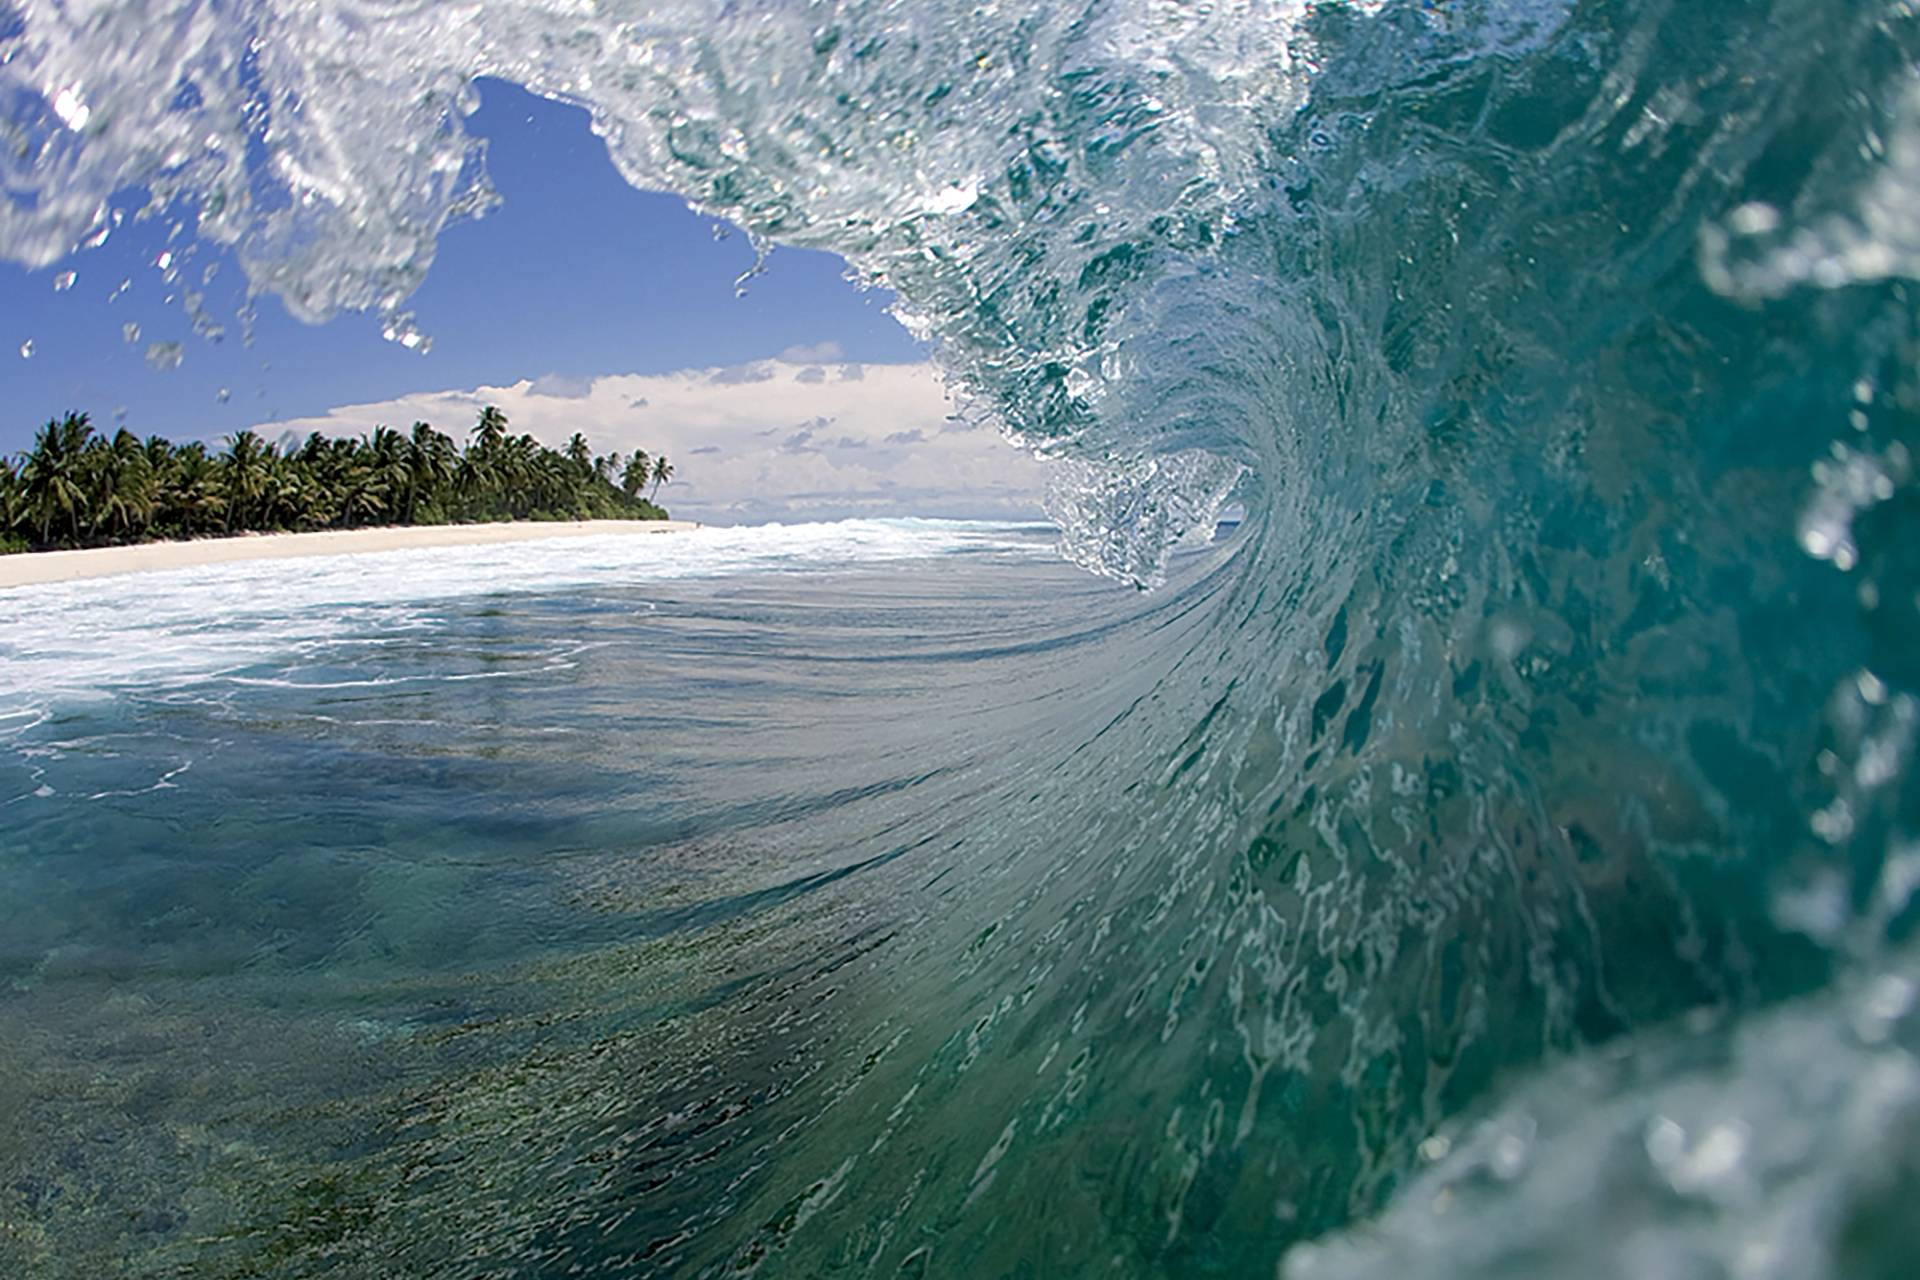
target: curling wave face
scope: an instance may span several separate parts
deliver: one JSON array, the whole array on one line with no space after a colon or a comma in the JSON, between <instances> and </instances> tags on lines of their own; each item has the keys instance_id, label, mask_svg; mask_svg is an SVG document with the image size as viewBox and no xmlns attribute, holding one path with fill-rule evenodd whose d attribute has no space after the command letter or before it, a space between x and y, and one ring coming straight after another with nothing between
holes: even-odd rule
<instances>
[{"instance_id":1,"label":"curling wave face","mask_svg":"<svg viewBox=\"0 0 1920 1280\"><path fill-rule=\"evenodd\" d=\"M1270 1274L1506 1274L1521 1262L1560 1274L1893 1275L1912 1249L1920 1095L1914 999L1916 624L1916 313L1909 279L1920 260L1920 21L1904 2L1565 0L1319 4L1173 5L608 4L23 6L3 35L10 120L0 238L13 257L42 264L111 229L110 196L136 186L238 252L255 282L304 314L377 307L396 330L442 226L489 203L479 155L459 126L474 76L495 75L587 106L630 182L677 191L767 240L839 251L931 338L976 412L1066 463L1054 505L1071 559L1140 584L1159 580L1170 548L1237 496L1249 518L1230 559L1184 596L1202 620L1146 636L1133 708L1006 786L1018 822L981 807L963 894L889 971L889 1004L842 995L811 1099L818 1120L854 1082L896 1110L849 1107L784 1148L730 1115L741 1191L724 1222L664 1189L656 1265L981 1270ZM904 1116L976 1154L887 1146ZM864 1055L897 1015L909 1048ZM1388 1205L1369 1235L1327 1235Z\"/></svg>"}]
</instances>

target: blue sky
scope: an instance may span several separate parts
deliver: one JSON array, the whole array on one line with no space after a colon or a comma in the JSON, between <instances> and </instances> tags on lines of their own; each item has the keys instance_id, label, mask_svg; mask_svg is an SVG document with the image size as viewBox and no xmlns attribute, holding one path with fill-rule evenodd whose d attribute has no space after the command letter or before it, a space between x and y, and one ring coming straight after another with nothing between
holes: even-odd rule
<instances>
[{"instance_id":1,"label":"blue sky","mask_svg":"<svg viewBox=\"0 0 1920 1280\"><path fill-rule=\"evenodd\" d=\"M6 297L0 347L0 453L18 450L48 415L80 408L108 427L124 409L126 424L141 434L215 438L263 420L317 416L336 404L374 402L430 387L470 387L557 376L562 379L740 364L792 348L834 343L847 361L916 362L924 353L884 311L886 296L858 290L843 278L844 264L830 255L780 249L741 299L732 284L754 259L744 235L715 240L714 225L673 196L635 191L620 180L582 112L489 80L469 128L489 141L488 169L505 202L485 218L448 229L426 283L408 304L435 345L425 357L382 339L375 317L349 314L319 327L293 321L273 298L262 298L253 345L243 345L233 318L246 284L235 265L202 249L185 264L184 281L197 283L209 261L219 266L205 292L209 311L229 332L217 345L197 336L154 262L170 246L165 225L129 222L101 247L32 274L0 263L0 297ZM158 373L145 360L150 343L181 342L180 366ZM54 280L71 269L76 283L57 293ZM124 341L123 326L138 324L138 341ZM133 286L112 301L108 297L129 278ZM32 358L17 353L30 340Z\"/></svg>"}]
</instances>

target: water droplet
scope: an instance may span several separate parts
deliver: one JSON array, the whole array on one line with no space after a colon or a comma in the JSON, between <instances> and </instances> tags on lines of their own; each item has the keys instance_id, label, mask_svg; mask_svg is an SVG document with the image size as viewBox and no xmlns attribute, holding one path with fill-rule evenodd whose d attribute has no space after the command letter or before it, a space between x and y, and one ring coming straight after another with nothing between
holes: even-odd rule
<instances>
[{"instance_id":1,"label":"water droplet","mask_svg":"<svg viewBox=\"0 0 1920 1280\"><path fill-rule=\"evenodd\" d=\"M1779 211L1766 203L1754 202L1739 207L1728 218L1729 225L1736 234L1744 236L1765 235L1777 230L1780 224Z\"/></svg>"},{"instance_id":2,"label":"water droplet","mask_svg":"<svg viewBox=\"0 0 1920 1280\"><path fill-rule=\"evenodd\" d=\"M1900 1022L1908 1016L1915 1003L1916 990L1912 981L1899 975L1884 975L1870 987L1854 1012L1854 1028L1857 1036L1866 1044L1880 1044L1885 1042Z\"/></svg>"},{"instance_id":3,"label":"water droplet","mask_svg":"<svg viewBox=\"0 0 1920 1280\"><path fill-rule=\"evenodd\" d=\"M412 313L402 313L389 317L383 328L383 337L387 340L396 343L406 349L424 354L432 349L432 339L417 327Z\"/></svg>"},{"instance_id":4,"label":"water droplet","mask_svg":"<svg viewBox=\"0 0 1920 1280\"><path fill-rule=\"evenodd\" d=\"M85 103L79 83L75 83L59 90L54 96L51 104L54 112L70 130L77 132L84 128L91 116L91 108Z\"/></svg>"},{"instance_id":5,"label":"water droplet","mask_svg":"<svg viewBox=\"0 0 1920 1280\"><path fill-rule=\"evenodd\" d=\"M68 291L77 280L77 271L69 270L60 273L55 276L53 282L53 288L56 293Z\"/></svg>"},{"instance_id":6,"label":"water droplet","mask_svg":"<svg viewBox=\"0 0 1920 1280\"><path fill-rule=\"evenodd\" d=\"M1498 1139L1493 1148L1489 1162L1489 1166L1496 1177L1504 1181L1509 1181L1519 1176L1527 1166L1529 1151L1527 1141L1517 1134L1505 1134Z\"/></svg>"},{"instance_id":7,"label":"water droplet","mask_svg":"<svg viewBox=\"0 0 1920 1280\"><path fill-rule=\"evenodd\" d=\"M1727 1184L1740 1170L1750 1144L1751 1133L1746 1125L1737 1121L1715 1125L1701 1140L1671 1165L1668 1179L1674 1189L1685 1194L1709 1193Z\"/></svg>"},{"instance_id":8,"label":"water droplet","mask_svg":"<svg viewBox=\"0 0 1920 1280\"><path fill-rule=\"evenodd\" d=\"M35 353L35 343L31 338L22 343L19 349L21 358L26 359L32 358Z\"/></svg>"},{"instance_id":9,"label":"water droplet","mask_svg":"<svg viewBox=\"0 0 1920 1280\"><path fill-rule=\"evenodd\" d=\"M225 404L229 402L231 398L231 392L229 388L225 387L220 387L216 394L216 399L218 403Z\"/></svg>"},{"instance_id":10,"label":"water droplet","mask_svg":"<svg viewBox=\"0 0 1920 1280\"><path fill-rule=\"evenodd\" d=\"M977 182L970 182L955 183L925 198L923 207L926 212L938 216L962 212L974 205L980 196ZM1103 205L1101 212L1106 212Z\"/></svg>"},{"instance_id":11,"label":"water droplet","mask_svg":"<svg viewBox=\"0 0 1920 1280\"><path fill-rule=\"evenodd\" d=\"M132 322L126 322L122 328L123 340L130 345L137 344L141 336L141 329L138 323Z\"/></svg>"},{"instance_id":12,"label":"water droplet","mask_svg":"<svg viewBox=\"0 0 1920 1280\"><path fill-rule=\"evenodd\" d=\"M180 342L157 341L150 344L147 348L145 357L148 364L157 371L165 372L176 368L182 363L184 356L184 348Z\"/></svg>"},{"instance_id":13,"label":"water droplet","mask_svg":"<svg viewBox=\"0 0 1920 1280\"><path fill-rule=\"evenodd\" d=\"M1649 1158L1655 1164L1664 1168L1673 1165L1684 1155L1687 1140L1685 1130L1669 1118L1660 1115L1650 1124L1644 1138L1644 1145Z\"/></svg>"},{"instance_id":14,"label":"water droplet","mask_svg":"<svg viewBox=\"0 0 1920 1280\"><path fill-rule=\"evenodd\" d=\"M1804 934L1820 942L1829 943L1838 938L1852 916L1848 886L1838 874L1826 867L1797 882L1784 883L1775 891L1771 905L1771 913L1775 923L1783 929ZM1824 840L1829 838L1820 828L1825 824L1817 817L1811 824Z\"/></svg>"},{"instance_id":15,"label":"water droplet","mask_svg":"<svg viewBox=\"0 0 1920 1280\"><path fill-rule=\"evenodd\" d=\"M1837 798L1826 807L1815 812L1808 824L1814 834L1831 844L1839 844L1851 837L1855 828L1855 821L1851 807L1844 798ZM1839 924L1844 921L1844 915L1836 914L1842 910L1836 903L1833 932L1837 933Z\"/></svg>"}]
</instances>

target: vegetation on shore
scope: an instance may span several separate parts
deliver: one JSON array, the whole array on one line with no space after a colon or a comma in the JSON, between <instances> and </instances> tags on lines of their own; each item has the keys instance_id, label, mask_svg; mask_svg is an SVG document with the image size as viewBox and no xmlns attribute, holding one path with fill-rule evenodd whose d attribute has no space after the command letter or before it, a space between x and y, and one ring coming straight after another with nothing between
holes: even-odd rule
<instances>
[{"instance_id":1,"label":"vegetation on shore","mask_svg":"<svg viewBox=\"0 0 1920 1280\"><path fill-rule=\"evenodd\" d=\"M464 450L449 436L420 421L406 433L382 426L366 438L313 435L285 451L251 431L237 433L217 452L198 442L177 444L155 435L142 440L124 429L105 437L80 412L47 422L27 452L0 460L0 551L86 547L235 534L517 520L664 519L668 513L652 500L675 471L665 456L597 454L577 432L562 451L544 447L527 434L509 435L506 415L491 405L481 411Z\"/></svg>"}]
</instances>

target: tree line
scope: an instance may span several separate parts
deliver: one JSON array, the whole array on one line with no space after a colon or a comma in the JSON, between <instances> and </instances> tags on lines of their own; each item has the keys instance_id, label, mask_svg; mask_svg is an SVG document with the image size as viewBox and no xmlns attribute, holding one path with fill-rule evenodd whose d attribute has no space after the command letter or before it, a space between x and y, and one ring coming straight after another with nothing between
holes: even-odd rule
<instances>
[{"instance_id":1,"label":"tree line","mask_svg":"<svg viewBox=\"0 0 1920 1280\"><path fill-rule=\"evenodd\" d=\"M141 439L123 428L110 437L95 430L85 413L70 413L39 428L31 448L13 458L0 457L0 551L94 546L232 534L511 520L664 519L668 513L653 501L675 472L666 456L595 454L584 436L576 432L562 450L545 447L528 434L509 434L507 415L490 405L481 411L465 447L423 421L404 432L381 425L365 438L313 435L284 450L251 431L241 431L217 451L198 441L179 445L157 435Z\"/></svg>"}]
</instances>

